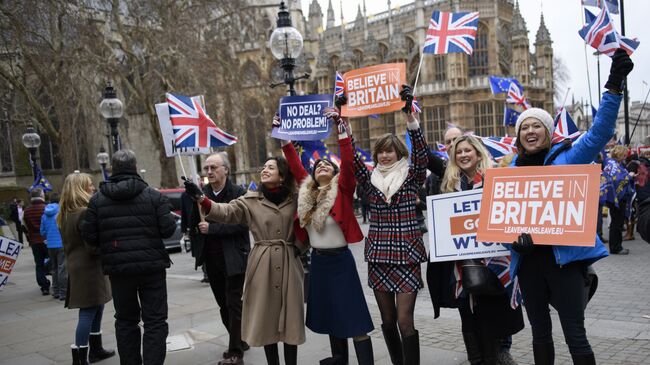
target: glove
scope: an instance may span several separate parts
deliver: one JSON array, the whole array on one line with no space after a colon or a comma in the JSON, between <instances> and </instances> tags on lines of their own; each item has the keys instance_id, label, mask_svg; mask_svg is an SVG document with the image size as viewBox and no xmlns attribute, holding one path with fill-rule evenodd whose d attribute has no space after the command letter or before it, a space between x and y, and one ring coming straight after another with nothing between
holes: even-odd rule
<instances>
[{"instance_id":1,"label":"glove","mask_svg":"<svg viewBox=\"0 0 650 365\"><path fill-rule=\"evenodd\" d=\"M610 69L610 74L607 83L605 84L605 88L610 90L619 91L619 92L623 90L623 84L624 80L628 74L632 71L634 65L632 61L626 51L621 48L618 48L612 57L612 63Z\"/></svg>"},{"instance_id":2,"label":"glove","mask_svg":"<svg viewBox=\"0 0 650 365\"><path fill-rule=\"evenodd\" d=\"M338 97L336 97L334 103L337 109L341 110L342 105L345 105L347 102L347 98L344 93L342 96Z\"/></svg>"},{"instance_id":3,"label":"glove","mask_svg":"<svg viewBox=\"0 0 650 365\"><path fill-rule=\"evenodd\" d=\"M190 198L195 201L198 201L203 195L203 193L199 186L198 186L194 183L188 179L183 178L184 182L185 191Z\"/></svg>"},{"instance_id":4,"label":"glove","mask_svg":"<svg viewBox=\"0 0 650 365\"><path fill-rule=\"evenodd\" d=\"M273 118L272 123L272 128L279 128L281 125L281 121L280 117L278 113L276 113Z\"/></svg>"},{"instance_id":5,"label":"glove","mask_svg":"<svg viewBox=\"0 0 650 365\"><path fill-rule=\"evenodd\" d=\"M513 250L520 254L520 255L524 255L528 254L532 252L534 248L534 244L531 235L527 233L523 233L518 237L517 241L513 242L512 246Z\"/></svg>"},{"instance_id":6,"label":"glove","mask_svg":"<svg viewBox=\"0 0 650 365\"><path fill-rule=\"evenodd\" d=\"M401 100L405 101L405 105L402 109L403 112L407 114L411 114L412 110L413 92L412 88L408 85L404 84L406 85L402 85L402 89L400 92Z\"/></svg>"},{"instance_id":7,"label":"glove","mask_svg":"<svg viewBox=\"0 0 650 365\"><path fill-rule=\"evenodd\" d=\"M340 109L334 108L329 107L324 109L323 108L324 116L329 119L332 119L337 125L341 123L340 113Z\"/></svg>"}]
</instances>

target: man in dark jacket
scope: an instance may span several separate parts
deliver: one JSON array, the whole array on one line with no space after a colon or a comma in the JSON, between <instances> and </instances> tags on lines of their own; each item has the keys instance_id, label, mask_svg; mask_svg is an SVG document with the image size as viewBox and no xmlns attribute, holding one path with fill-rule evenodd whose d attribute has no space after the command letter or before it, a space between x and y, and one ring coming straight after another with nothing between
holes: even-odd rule
<instances>
[{"instance_id":1,"label":"man in dark jacket","mask_svg":"<svg viewBox=\"0 0 650 365\"><path fill-rule=\"evenodd\" d=\"M195 243L196 267L203 265L206 269L210 285L216 301L220 308L221 319L230 336L228 349L223 355L224 359L218 364L243 364L243 351L249 347L241 342L241 329L242 297L245 271L250 248L249 231L246 225L234 225L211 222L200 221L198 209L194 203L190 233ZM226 153L218 153L210 156L205 160L203 169L209 183L203 188L205 196L214 202L227 203L245 194L246 190L239 186L232 183L229 178L230 166Z\"/></svg>"},{"instance_id":2,"label":"man in dark jacket","mask_svg":"<svg viewBox=\"0 0 650 365\"><path fill-rule=\"evenodd\" d=\"M112 156L112 177L100 184L99 191L90 200L82 228L83 239L90 245L101 247L103 272L109 276L115 310L115 322L117 345L121 364L148 364L163 364L166 353L166 338L168 334L167 316L168 310L167 303L166 270L171 264L162 239L172 236L177 225L170 211L171 207L166 197L147 185L137 173L135 154L129 150L120 150ZM144 334L142 338L142 356L140 350L141 345L140 318L144 324Z\"/></svg>"},{"instance_id":3,"label":"man in dark jacket","mask_svg":"<svg viewBox=\"0 0 650 365\"><path fill-rule=\"evenodd\" d=\"M49 257L47 248L45 243L45 239L40 234L41 219L43 215L46 204L43 190L39 188L35 188L30 192L31 204L24 211L23 219L26 230L28 240L34 257L35 265L36 281L40 288L43 295L49 295L50 281L46 278L46 274L45 260Z\"/></svg>"}]
</instances>

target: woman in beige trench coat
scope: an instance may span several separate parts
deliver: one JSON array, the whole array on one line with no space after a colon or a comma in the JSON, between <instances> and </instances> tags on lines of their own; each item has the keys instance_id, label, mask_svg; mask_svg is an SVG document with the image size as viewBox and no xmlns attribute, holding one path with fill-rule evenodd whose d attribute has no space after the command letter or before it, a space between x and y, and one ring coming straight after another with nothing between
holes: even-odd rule
<instances>
[{"instance_id":1,"label":"woman in beige trench coat","mask_svg":"<svg viewBox=\"0 0 650 365\"><path fill-rule=\"evenodd\" d=\"M229 224L247 224L254 238L254 245L248 258L243 295L242 324L242 340L253 346L264 346L267 361L269 365L279 364L278 343L283 341L285 364L292 365L297 363L297 345L304 343L305 339L303 288L304 271L298 255L301 250L295 245L294 220L297 204L297 199L294 179L284 157L272 157L267 160L261 173L261 186L259 192L250 191L245 195L228 203L216 203L204 198L199 187L189 181L185 183L188 195L199 201L209 220Z\"/></svg>"}]
</instances>

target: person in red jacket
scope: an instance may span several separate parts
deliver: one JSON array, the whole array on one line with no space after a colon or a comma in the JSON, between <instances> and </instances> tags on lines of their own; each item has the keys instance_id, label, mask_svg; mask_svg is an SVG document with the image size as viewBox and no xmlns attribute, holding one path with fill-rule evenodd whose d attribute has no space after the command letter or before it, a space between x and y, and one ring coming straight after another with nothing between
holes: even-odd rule
<instances>
[{"instance_id":1,"label":"person in red jacket","mask_svg":"<svg viewBox=\"0 0 650 365\"><path fill-rule=\"evenodd\" d=\"M47 248L45 243L45 239L40 234L41 219L44 213L46 204L43 190L39 188L35 188L30 192L31 202L30 206L25 209L23 218L24 224L27 229L27 237L31 247L36 267L35 266L36 280L41 290L43 296L49 295L50 282L46 277L45 260L49 257Z\"/></svg>"},{"instance_id":2,"label":"person in red jacket","mask_svg":"<svg viewBox=\"0 0 650 365\"><path fill-rule=\"evenodd\" d=\"M282 148L292 173L300 185L297 210L300 226L304 231L296 230L296 237L304 242L309 241L312 248L312 256L307 307L306 326L314 332L329 335L331 347L332 357L322 360L320 364L348 364L348 338L352 338L359 365L375 364L371 340L367 334L374 329L352 253L348 247L349 243L360 242L364 237L354 214L353 197L356 185L353 164L353 147L343 121L339 116L338 109L326 108L324 115L335 120L339 128L338 140L341 159L340 169L334 162L319 158L314 164L311 175L305 170L295 149L290 141L282 141ZM281 119L276 115L272 126L278 127Z\"/></svg>"}]
</instances>

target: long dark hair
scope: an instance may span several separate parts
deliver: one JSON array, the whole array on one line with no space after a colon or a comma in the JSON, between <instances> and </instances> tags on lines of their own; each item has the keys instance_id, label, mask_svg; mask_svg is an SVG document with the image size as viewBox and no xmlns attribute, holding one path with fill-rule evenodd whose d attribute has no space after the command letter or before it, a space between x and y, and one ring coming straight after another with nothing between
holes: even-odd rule
<instances>
[{"instance_id":1,"label":"long dark hair","mask_svg":"<svg viewBox=\"0 0 650 365\"><path fill-rule=\"evenodd\" d=\"M291 193L295 192L296 188L295 179L289 168L288 162L284 157L280 156L270 157L265 160L265 163L271 160L276 161L279 173L283 180L281 186L285 187Z\"/></svg>"}]
</instances>

